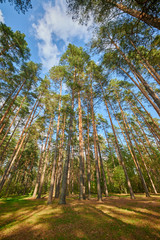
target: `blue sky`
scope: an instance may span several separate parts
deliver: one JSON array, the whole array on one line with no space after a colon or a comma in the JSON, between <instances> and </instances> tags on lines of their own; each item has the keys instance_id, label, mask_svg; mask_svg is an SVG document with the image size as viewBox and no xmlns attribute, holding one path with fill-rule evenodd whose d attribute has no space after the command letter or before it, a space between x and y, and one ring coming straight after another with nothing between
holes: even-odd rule
<instances>
[{"instance_id":1,"label":"blue sky","mask_svg":"<svg viewBox=\"0 0 160 240\"><path fill-rule=\"evenodd\" d=\"M6 25L11 27L13 31L19 30L26 35L26 40L31 51L31 60L37 63L43 63L42 77L49 72L48 71L52 66L57 65L61 55L64 53L67 47L68 43L71 43L80 46L85 47L85 44L89 41L92 34L90 28L92 21L89 22L87 27L80 25L72 20L72 17L66 14L67 9L66 6L66 0L55 0L50 1L42 0L32 0L33 8L24 14L20 13L20 15L6 0L6 3L0 4L0 21L3 21ZM157 115L153 109L151 109L151 113L155 118ZM103 107L100 112L103 113Z\"/></svg>"},{"instance_id":2,"label":"blue sky","mask_svg":"<svg viewBox=\"0 0 160 240\"><path fill-rule=\"evenodd\" d=\"M34 7L24 14L20 13L19 15L15 8L7 2L0 5L0 21L4 22L7 26L11 27L13 31L18 30L26 35L26 40L31 51L31 59L35 62L43 64L43 74L47 73L47 72L52 66L57 65L60 57L65 51L69 42L70 43L84 47L89 40L91 34L88 28L91 24L91 22L89 22L88 26L83 26L72 20L72 17L66 14L66 9L67 11L65 0L46 1L44 0L32 0L32 6Z\"/></svg>"}]
</instances>

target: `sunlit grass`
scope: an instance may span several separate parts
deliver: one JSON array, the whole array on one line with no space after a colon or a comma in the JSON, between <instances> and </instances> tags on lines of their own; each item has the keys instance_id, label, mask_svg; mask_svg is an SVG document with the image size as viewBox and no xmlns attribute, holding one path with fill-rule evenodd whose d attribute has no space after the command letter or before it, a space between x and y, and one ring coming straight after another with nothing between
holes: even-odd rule
<instances>
[{"instance_id":1,"label":"sunlit grass","mask_svg":"<svg viewBox=\"0 0 160 240\"><path fill-rule=\"evenodd\" d=\"M152 196L152 198L145 198L145 196L140 194L136 196L136 200L131 200L128 195L122 195L117 194L112 197L104 198L103 203L98 203L95 198L84 201L79 201L77 196L70 196L67 200L67 205L58 205L58 200L55 200L52 205L47 206L45 198L40 200L34 200L27 197L21 197L2 199L0 201L0 239L15 239L13 240L22 239L37 240L48 239L63 239L67 240L74 239L90 239L103 240L107 239L120 240L118 239L131 240L160 239L160 196Z\"/></svg>"}]
</instances>

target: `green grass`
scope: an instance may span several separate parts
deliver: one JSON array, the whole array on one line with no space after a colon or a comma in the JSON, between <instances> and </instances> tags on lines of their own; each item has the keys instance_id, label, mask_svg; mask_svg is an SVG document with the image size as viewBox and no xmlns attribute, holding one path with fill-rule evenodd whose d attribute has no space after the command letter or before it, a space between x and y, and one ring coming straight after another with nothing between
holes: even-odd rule
<instances>
[{"instance_id":1,"label":"green grass","mask_svg":"<svg viewBox=\"0 0 160 240\"><path fill-rule=\"evenodd\" d=\"M19 197L0 199L0 239L4 239L23 240L27 239L32 240L48 239L69 240L75 239L94 240L135 240L148 240L152 239L156 240L160 239L160 196L154 196L151 198L145 198L144 195L137 195L135 200L131 200L128 195L122 196L118 194L104 199L103 203L98 203L93 197L91 200L81 201L77 200L76 197L68 197L66 205L58 205L58 201L56 199L50 207L46 203L46 199L36 200L30 199L26 197Z\"/></svg>"}]
</instances>

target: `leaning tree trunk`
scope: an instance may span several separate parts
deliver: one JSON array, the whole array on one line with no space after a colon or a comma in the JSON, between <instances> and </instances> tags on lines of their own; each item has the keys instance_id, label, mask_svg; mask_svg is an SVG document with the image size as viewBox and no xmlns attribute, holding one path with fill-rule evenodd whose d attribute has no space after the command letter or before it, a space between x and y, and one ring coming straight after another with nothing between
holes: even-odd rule
<instances>
[{"instance_id":1,"label":"leaning tree trunk","mask_svg":"<svg viewBox=\"0 0 160 240\"><path fill-rule=\"evenodd\" d=\"M144 137L149 148L152 152L152 154L153 154L156 159L157 157L158 156L154 154L156 153L152 150L152 146L143 128L143 127L140 122L136 114L133 112L134 115L139 126L139 128L143 137Z\"/></svg>"},{"instance_id":2,"label":"leaning tree trunk","mask_svg":"<svg viewBox=\"0 0 160 240\"><path fill-rule=\"evenodd\" d=\"M21 90L23 86L26 81L27 80L24 80L18 91L14 97L8 108L4 114L0 121L0 126L2 124L5 118L13 104L16 98Z\"/></svg>"},{"instance_id":3,"label":"leaning tree trunk","mask_svg":"<svg viewBox=\"0 0 160 240\"><path fill-rule=\"evenodd\" d=\"M150 181L153 189L154 193L157 194L157 191L151 176L149 170L143 157L143 154L142 154L140 149L135 139L133 132L131 132L132 136L132 137L134 140L135 144L140 156L141 156L142 161L145 168ZM139 139L139 135L137 131L133 125L132 126L138 137ZM144 151L144 146L142 141L141 140L140 138L140 142L142 143L143 149Z\"/></svg>"},{"instance_id":4,"label":"leaning tree trunk","mask_svg":"<svg viewBox=\"0 0 160 240\"><path fill-rule=\"evenodd\" d=\"M10 118L10 117L12 113L10 111L10 114L8 114L6 119L5 120L7 121L5 121L0 129L0 134L1 134L7 123ZM17 107L18 106L16 106L15 106L12 111L13 113L14 111Z\"/></svg>"},{"instance_id":5,"label":"leaning tree trunk","mask_svg":"<svg viewBox=\"0 0 160 240\"><path fill-rule=\"evenodd\" d=\"M148 189L144 178L142 172L137 158L132 144L128 131L128 126L130 130L131 131L130 127L125 116L124 117L124 113L123 111L119 100L117 96L117 100L121 111L122 119L123 117L123 122L125 130L128 140L130 144L132 155L133 153L132 157L133 155L133 159L135 162L135 166L136 164L137 168L142 184L144 188L145 194L146 192L146 197L150 197Z\"/></svg>"},{"instance_id":6,"label":"leaning tree trunk","mask_svg":"<svg viewBox=\"0 0 160 240\"><path fill-rule=\"evenodd\" d=\"M152 26L160 30L160 18L156 17L153 16L148 14L143 11L139 11L131 8L129 8L126 6L120 3L116 3L116 2L114 3L110 0L108 1L115 5L115 7L116 7L122 11L142 21L146 23L147 25Z\"/></svg>"},{"instance_id":7,"label":"leaning tree trunk","mask_svg":"<svg viewBox=\"0 0 160 240\"><path fill-rule=\"evenodd\" d=\"M110 113L108 105L106 100L105 97L102 85L100 81L99 82L102 90L105 106L106 104L106 107L110 121L111 125L115 140L115 143L118 151L118 155L120 160L120 162L124 171L125 176L128 187L130 193L131 199L135 199L135 198L131 184L127 171L123 158L121 152L118 141L115 131L112 119Z\"/></svg>"},{"instance_id":8,"label":"leaning tree trunk","mask_svg":"<svg viewBox=\"0 0 160 240\"><path fill-rule=\"evenodd\" d=\"M2 165L4 161L5 157L3 159L4 154L6 153L7 149L9 146L9 144L17 128L18 127L21 120L21 118L20 118L13 131L5 146L2 153L1 154L0 160L1 164Z\"/></svg>"},{"instance_id":9,"label":"leaning tree trunk","mask_svg":"<svg viewBox=\"0 0 160 240\"><path fill-rule=\"evenodd\" d=\"M26 97L27 96L25 96L22 101L21 104L14 117L7 130L4 136L3 137L1 142L0 143L0 147L1 147L7 135L15 120L19 112Z\"/></svg>"},{"instance_id":10,"label":"leaning tree trunk","mask_svg":"<svg viewBox=\"0 0 160 240\"><path fill-rule=\"evenodd\" d=\"M128 58L115 42L113 40L108 33L108 37L113 44L119 52L123 57L130 68L133 74L135 74L141 82L148 93L152 98L158 107L160 111L160 99L157 95L145 80L142 76L136 69L129 59Z\"/></svg>"},{"instance_id":11,"label":"leaning tree trunk","mask_svg":"<svg viewBox=\"0 0 160 240\"><path fill-rule=\"evenodd\" d=\"M157 72L148 61L140 52L139 50L131 39L128 37L129 40L132 45L135 49L139 56L141 57L145 64L142 63L143 65L151 75L157 82L159 85L160 83L160 76Z\"/></svg>"},{"instance_id":12,"label":"leaning tree trunk","mask_svg":"<svg viewBox=\"0 0 160 240\"><path fill-rule=\"evenodd\" d=\"M141 102L131 90L130 91L131 93L142 107L145 111L149 117L150 118L157 129L158 132L160 132L160 128L159 127L155 121L152 117L151 115L144 106Z\"/></svg>"},{"instance_id":13,"label":"leaning tree trunk","mask_svg":"<svg viewBox=\"0 0 160 240\"><path fill-rule=\"evenodd\" d=\"M136 106L131 103L133 102L128 101L130 102L128 102L132 111L132 112L136 114L135 111L132 106L134 106L136 110L142 118L146 124L150 132L151 132L157 143L158 145L158 141L160 140L160 137L159 132L155 131L153 128L148 122L141 112L140 110L139 112L139 110Z\"/></svg>"},{"instance_id":14,"label":"leaning tree trunk","mask_svg":"<svg viewBox=\"0 0 160 240\"><path fill-rule=\"evenodd\" d=\"M9 95L5 101L0 108L0 110L2 110L8 101L10 99L17 89L17 88L13 90Z\"/></svg>"},{"instance_id":15,"label":"leaning tree trunk","mask_svg":"<svg viewBox=\"0 0 160 240\"><path fill-rule=\"evenodd\" d=\"M38 106L39 105L38 100L37 100L30 114L24 127L20 137L17 143L13 153L7 167L6 168L6 169L2 177L0 185L0 191L2 190L3 186L5 183L7 179L11 169L18 154L20 150L25 139L27 131L26 130L30 127L31 124L36 110ZM28 123L30 119L31 118L28 128L27 127ZM25 131L26 131L25 136L24 134L24 138L23 135ZM31 116L32 114L33 113L32 119Z\"/></svg>"},{"instance_id":16,"label":"leaning tree trunk","mask_svg":"<svg viewBox=\"0 0 160 240\"><path fill-rule=\"evenodd\" d=\"M154 103L148 95L146 91L138 84L137 83L122 67L119 68L130 78L133 83L134 81L134 83L139 89L142 93L147 99L153 107L159 116L160 116L160 111L156 104Z\"/></svg>"}]
</instances>

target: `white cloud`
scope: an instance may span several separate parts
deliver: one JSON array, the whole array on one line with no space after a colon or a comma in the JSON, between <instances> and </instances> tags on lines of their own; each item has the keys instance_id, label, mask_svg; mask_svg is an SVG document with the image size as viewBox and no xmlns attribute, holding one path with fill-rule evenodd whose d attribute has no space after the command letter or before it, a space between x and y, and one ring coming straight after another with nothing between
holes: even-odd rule
<instances>
[{"instance_id":1,"label":"white cloud","mask_svg":"<svg viewBox=\"0 0 160 240\"><path fill-rule=\"evenodd\" d=\"M4 19L1 9L0 12L0 22L4 23Z\"/></svg>"},{"instance_id":2,"label":"white cloud","mask_svg":"<svg viewBox=\"0 0 160 240\"><path fill-rule=\"evenodd\" d=\"M72 20L72 16L66 14L67 10L65 0L55 0L55 5L52 5L51 2L46 3L43 5L44 13L43 17L38 20L37 23L33 23L32 25L34 29L35 35L38 41L39 54L43 64L46 69L48 69L54 65L58 64L59 59L65 48L68 44L77 38L85 42L89 40L90 35L88 31L88 27L80 25ZM58 42L61 41L61 47L60 49ZM91 21L89 25L91 25Z\"/></svg>"}]
</instances>

